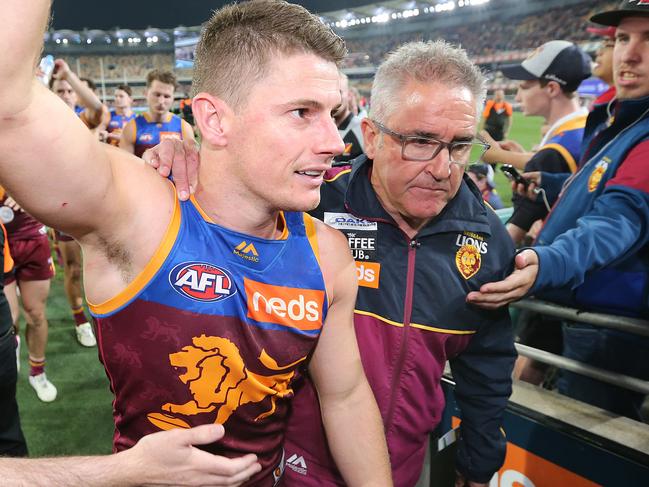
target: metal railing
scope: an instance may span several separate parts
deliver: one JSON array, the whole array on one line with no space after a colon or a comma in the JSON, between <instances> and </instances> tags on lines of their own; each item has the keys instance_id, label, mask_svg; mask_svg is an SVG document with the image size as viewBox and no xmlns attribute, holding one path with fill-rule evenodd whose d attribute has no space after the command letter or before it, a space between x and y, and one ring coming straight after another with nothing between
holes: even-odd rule
<instances>
[{"instance_id":1,"label":"metal railing","mask_svg":"<svg viewBox=\"0 0 649 487\"><path fill-rule=\"evenodd\" d=\"M588 312L535 299L526 299L511 304L510 306L523 310L527 310L541 314L571 321L586 323L595 326L612 329L649 337L649 321L639 319L607 314ZM649 394L649 381L642 380L637 378L617 373L596 367L571 359L522 344L516 344L517 351L521 355L537 361L576 373L616 386L644 394Z\"/></svg>"}]
</instances>

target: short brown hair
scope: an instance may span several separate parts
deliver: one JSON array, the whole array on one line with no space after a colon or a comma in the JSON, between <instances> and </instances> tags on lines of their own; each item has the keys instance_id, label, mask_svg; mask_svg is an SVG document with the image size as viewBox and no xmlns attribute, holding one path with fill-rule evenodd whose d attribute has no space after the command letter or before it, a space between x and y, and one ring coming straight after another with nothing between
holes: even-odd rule
<instances>
[{"instance_id":1,"label":"short brown hair","mask_svg":"<svg viewBox=\"0 0 649 487\"><path fill-rule=\"evenodd\" d=\"M275 54L312 53L339 66L346 53L344 41L314 15L301 6L277 0L252 0L244 3L230 5L217 10L205 26L196 50L192 89L192 96L204 91L220 97L233 107L241 106L251 85L257 82L267 73L270 57Z\"/></svg>"},{"instance_id":2,"label":"short brown hair","mask_svg":"<svg viewBox=\"0 0 649 487\"><path fill-rule=\"evenodd\" d=\"M79 77L80 81L85 82L92 91L96 91L97 87L95 82L91 79L86 77Z\"/></svg>"},{"instance_id":3,"label":"short brown hair","mask_svg":"<svg viewBox=\"0 0 649 487\"><path fill-rule=\"evenodd\" d=\"M130 86L129 85L121 84L114 89L117 90L121 90L127 93L129 97L132 97L132 90Z\"/></svg>"},{"instance_id":4,"label":"short brown hair","mask_svg":"<svg viewBox=\"0 0 649 487\"><path fill-rule=\"evenodd\" d=\"M169 71L163 71L156 69L154 69L147 74L146 83L147 89L152 85L153 81L159 81L162 83L172 85L176 88L177 84L177 79L174 73Z\"/></svg>"}]
</instances>

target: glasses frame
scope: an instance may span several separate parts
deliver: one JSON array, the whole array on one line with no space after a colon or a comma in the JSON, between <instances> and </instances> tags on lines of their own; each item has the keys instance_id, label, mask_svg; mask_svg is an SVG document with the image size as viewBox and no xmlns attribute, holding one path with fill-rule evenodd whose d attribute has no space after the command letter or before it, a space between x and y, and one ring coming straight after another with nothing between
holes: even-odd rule
<instances>
[{"instance_id":1,"label":"glasses frame","mask_svg":"<svg viewBox=\"0 0 649 487\"><path fill-rule=\"evenodd\" d=\"M442 149L447 149L449 153L449 163L464 168L479 161L485 153L491 146L483 140L477 137L470 141L446 142L433 137L429 137L414 135L407 135L396 132L386 127L378 121L371 119L372 123L382 132L395 138L401 142L401 156L403 160L419 162L423 162L431 160L438 156ZM423 159L408 157L405 154L406 143L411 140L425 140L439 144L431 157ZM476 161L459 162L453 160L451 155L452 151L455 146L468 143L478 147L482 147L482 151Z\"/></svg>"}]
</instances>

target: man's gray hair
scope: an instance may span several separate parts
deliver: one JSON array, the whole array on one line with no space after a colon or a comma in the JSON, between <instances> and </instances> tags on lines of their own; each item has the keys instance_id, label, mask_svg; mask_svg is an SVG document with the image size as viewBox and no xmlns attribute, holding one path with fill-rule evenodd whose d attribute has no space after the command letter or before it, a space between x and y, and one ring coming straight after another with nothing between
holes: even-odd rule
<instances>
[{"instance_id":1,"label":"man's gray hair","mask_svg":"<svg viewBox=\"0 0 649 487\"><path fill-rule=\"evenodd\" d=\"M388 55L386 59L379 67L375 76L371 93L371 99L370 118L383 122L398 109L401 101L400 92L409 81L413 80L423 83L438 83L451 87L466 87L473 95L476 101L476 113L480 113L486 94L486 81L480 69L469 59L465 50L454 46L442 40L423 42L411 42L403 45Z\"/></svg>"}]
</instances>

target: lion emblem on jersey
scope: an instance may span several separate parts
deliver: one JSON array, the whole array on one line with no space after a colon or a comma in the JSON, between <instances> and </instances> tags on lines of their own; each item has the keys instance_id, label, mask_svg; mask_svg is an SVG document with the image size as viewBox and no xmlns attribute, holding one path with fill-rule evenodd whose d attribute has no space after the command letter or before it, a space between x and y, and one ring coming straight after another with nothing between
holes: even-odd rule
<instances>
[{"instance_id":1,"label":"lion emblem on jersey","mask_svg":"<svg viewBox=\"0 0 649 487\"><path fill-rule=\"evenodd\" d=\"M588 188L589 192L595 191L599 185L604 174L608 168L608 162L604 159L603 159L597 163L588 180Z\"/></svg>"},{"instance_id":2,"label":"lion emblem on jersey","mask_svg":"<svg viewBox=\"0 0 649 487\"><path fill-rule=\"evenodd\" d=\"M467 244L460 247L456 254L456 266L462 276L466 279L473 277L479 270L481 266L481 255L476 246L469 244Z\"/></svg>"},{"instance_id":3,"label":"lion emblem on jersey","mask_svg":"<svg viewBox=\"0 0 649 487\"><path fill-rule=\"evenodd\" d=\"M274 375L260 375L248 370L237 346L226 338L202 335L193 338L192 345L184 346L181 351L169 355L170 363L179 373L179 379L188 386L193 399L185 404L165 403L161 409L168 413L186 415L196 415L216 411L215 423L225 423L237 408L245 404L259 402L271 396L270 409L256 417L255 422L275 414L276 399L293 395L293 390L289 387L295 373L294 366L307 358L305 357L285 366L281 366L262 349L259 360L266 368L280 372ZM187 423L179 418L162 413L150 413L147 418L160 429L170 429L176 427L190 427Z\"/></svg>"}]
</instances>

